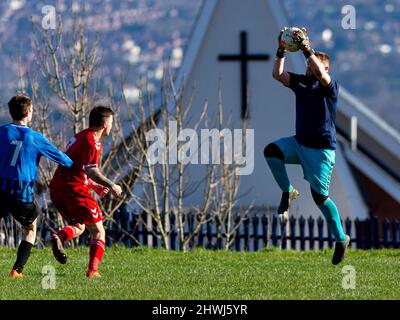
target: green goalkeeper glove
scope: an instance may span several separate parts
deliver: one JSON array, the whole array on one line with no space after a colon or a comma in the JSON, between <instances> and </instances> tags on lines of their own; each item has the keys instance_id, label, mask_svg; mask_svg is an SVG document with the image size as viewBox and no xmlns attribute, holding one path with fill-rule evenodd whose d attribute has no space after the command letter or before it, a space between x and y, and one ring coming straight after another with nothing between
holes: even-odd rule
<instances>
[{"instance_id":1,"label":"green goalkeeper glove","mask_svg":"<svg viewBox=\"0 0 400 320\"><path fill-rule=\"evenodd\" d=\"M284 58L286 51L285 44L282 40L281 38L283 33L286 29L288 29L287 27L283 27L285 28L281 29L278 37L278 49L276 53L276 57L280 58Z\"/></svg>"},{"instance_id":2,"label":"green goalkeeper glove","mask_svg":"<svg viewBox=\"0 0 400 320\"><path fill-rule=\"evenodd\" d=\"M295 41L297 42L305 57L307 60L313 53L314 55L314 50L311 48L310 41L307 34L307 30L305 28L301 28L301 33L300 31L295 33L294 35L295 37Z\"/></svg>"}]
</instances>

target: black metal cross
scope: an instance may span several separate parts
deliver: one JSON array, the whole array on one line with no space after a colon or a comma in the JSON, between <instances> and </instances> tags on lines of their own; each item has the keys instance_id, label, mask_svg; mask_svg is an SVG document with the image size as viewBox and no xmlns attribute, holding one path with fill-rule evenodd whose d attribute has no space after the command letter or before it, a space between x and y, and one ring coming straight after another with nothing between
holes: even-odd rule
<instances>
[{"instance_id":1,"label":"black metal cross","mask_svg":"<svg viewBox=\"0 0 400 320\"><path fill-rule=\"evenodd\" d=\"M248 61L268 61L271 57L267 54L247 54L247 31L240 31L240 54L222 54L218 56L219 61L239 61L241 68L241 92L242 114L242 118L245 119L249 118L248 101Z\"/></svg>"}]
</instances>

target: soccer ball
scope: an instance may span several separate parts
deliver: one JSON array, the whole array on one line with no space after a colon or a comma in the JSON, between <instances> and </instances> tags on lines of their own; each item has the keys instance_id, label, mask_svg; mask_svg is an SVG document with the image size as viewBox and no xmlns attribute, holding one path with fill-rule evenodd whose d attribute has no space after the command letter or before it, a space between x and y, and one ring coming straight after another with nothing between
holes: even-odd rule
<instances>
[{"instance_id":1,"label":"soccer ball","mask_svg":"<svg viewBox=\"0 0 400 320\"><path fill-rule=\"evenodd\" d=\"M291 52L295 52L299 50L300 49L299 44L295 42L295 38L294 36L296 32L304 33L302 32L304 31L299 28L295 27L287 27L289 28L285 28L282 34L281 38L281 42L283 42L283 44L287 51Z\"/></svg>"}]
</instances>

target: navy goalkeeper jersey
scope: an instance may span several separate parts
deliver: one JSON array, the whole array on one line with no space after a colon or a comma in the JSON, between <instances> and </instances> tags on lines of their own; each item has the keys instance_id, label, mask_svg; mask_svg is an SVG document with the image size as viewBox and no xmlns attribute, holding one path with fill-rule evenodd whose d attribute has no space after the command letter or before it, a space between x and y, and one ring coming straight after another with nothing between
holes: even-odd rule
<instances>
[{"instance_id":1,"label":"navy goalkeeper jersey","mask_svg":"<svg viewBox=\"0 0 400 320\"><path fill-rule=\"evenodd\" d=\"M311 79L304 75L296 74L289 72L290 76L290 82L289 86L294 92L296 96L296 140L300 143L306 146L318 149L336 149L336 133L335 122L339 88L338 83L331 75L331 81L328 86L324 86L316 79Z\"/></svg>"},{"instance_id":2,"label":"navy goalkeeper jersey","mask_svg":"<svg viewBox=\"0 0 400 320\"><path fill-rule=\"evenodd\" d=\"M9 197L12 197L23 202L29 203L33 202L33 189L37 177L39 161L42 156L46 157L65 167L72 167L73 162L68 156L61 152L54 146L41 134L25 126L11 123L0 127L0 190L7 193Z\"/></svg>"}]
</instances>

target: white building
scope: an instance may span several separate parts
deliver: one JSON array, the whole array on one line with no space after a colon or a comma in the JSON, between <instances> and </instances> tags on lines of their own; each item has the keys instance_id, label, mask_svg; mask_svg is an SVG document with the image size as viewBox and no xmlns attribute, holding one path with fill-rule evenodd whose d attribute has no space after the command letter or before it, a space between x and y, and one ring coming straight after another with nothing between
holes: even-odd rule
<instances>
[{"instance_id":1,"label":"white building","mask_svg":"<svg viewBox=\"0 0 400 320\"><path fill-rule=\"evenodd\" d=\"M277 46L277 36L281 28L289 25L280 1L272 0L205 0L193 32L190 43L184 54L184 60L177 79L176 86L190 88L195 84L195 90L192 113L199 112L207 99L210 111L217 111L218 95L218 78L222 77L222 94L224 113L226 117L232 114L233 128L242 128L243 81L247 92L249 115L249 128L253 128L255 133L254 170L251 175L243 176L241 182L241 192L252 190L240 203L247 204L253 201L257 207L276 205L280 202L281 192L273 178L263 156L264 146L280 137L290 136L295 133L295 98L292 92L273 79L271 75ZM341 86L337 117L338 145L330 195L337 204L342 217L365 219L371 211L382 216L389 208L400 209L400 175L398 171L400 163L400 135L343 88ZM301 167L290 165L286 167L292 184L299 189L301 196L294 204L291 212L309 216L320 216L320 212L313 202L308 182L304 180ZM302 53L287 54L285 69L298 73L305 73L305 62ZM196 204L198 199L196 194L187 199L186 205ZM258 59L242 63L232 56L241 54L241 58ZM351 128L351 118L357 119L358 127L353 121L353 132ZM186 101L192 91L187 90ZM353 138L353 149L350 142Z\"/></svg>"}]
</instances>

